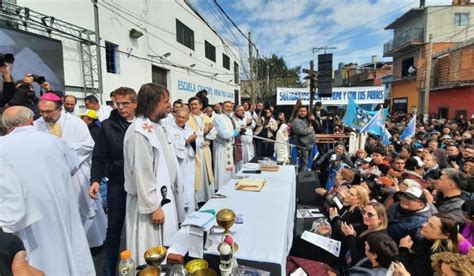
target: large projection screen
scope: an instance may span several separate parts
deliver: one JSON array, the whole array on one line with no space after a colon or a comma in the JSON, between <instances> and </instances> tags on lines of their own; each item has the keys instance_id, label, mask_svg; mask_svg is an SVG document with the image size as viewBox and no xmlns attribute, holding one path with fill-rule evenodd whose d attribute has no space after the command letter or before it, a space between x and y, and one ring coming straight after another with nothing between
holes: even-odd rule
<instances>
[{"instance_id":1,"label":"large projection screen","mask_svg":"<svg viewBox=\"0 0 474 276\"><path fill-rule=\"evenodd\" d=\"M46 81L50 83L53 90L61 91L64 93L65 89L64 78L63 49L61 41L11 28L0 25L0 53L5 54L9 53L14 54L15 60L11 67L12 75L15 81L21 80L25 74L29 73L45 77ZM38 85L34 84L37 95L39 95L40 89Z\"/></svg>"}]
</instances>

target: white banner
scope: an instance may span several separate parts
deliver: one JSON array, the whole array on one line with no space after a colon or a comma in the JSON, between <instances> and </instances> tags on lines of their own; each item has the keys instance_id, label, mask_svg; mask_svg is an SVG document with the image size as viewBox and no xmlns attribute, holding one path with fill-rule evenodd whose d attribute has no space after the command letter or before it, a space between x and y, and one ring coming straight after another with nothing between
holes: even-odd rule
<instances>
[{"instance_id":1,"label":"white banner","mask_svg":"<svg viewBox=\"0 0 474 276\"><path fill-rule=\"evenodd\" d=\"M375 104L384 103L385 98L384 95L384 86L372 86L368 87L333 87L332 97L325 97L321 98L317 95L317 91L316 89L315 102L320 101L324 105L348 105L348 98L353 98L357 104ZM308 105L310 97L309 92L309 88L285 88L277 87L277 105L294 105L298 99L302 100L303 104Z\"/></svg>"}]
</instances>

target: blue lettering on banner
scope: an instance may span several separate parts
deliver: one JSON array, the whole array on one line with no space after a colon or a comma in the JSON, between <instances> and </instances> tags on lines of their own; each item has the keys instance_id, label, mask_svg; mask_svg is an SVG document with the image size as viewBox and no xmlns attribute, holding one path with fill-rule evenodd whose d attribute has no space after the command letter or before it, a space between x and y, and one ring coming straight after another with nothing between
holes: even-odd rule
<instances>
[{"instance_id":1,"label":"blue lettering on banner","mask_svg":"<svg viewBox=\"0 0 474 276\"><path fill-rule=\"evenodd\" d=\"M191 82L180 80L179 79L177 83L178 85L178 90L190 93L196 93L199 91L204 90L204 89L208 91L208 95L218 96L222 97L231 98L231 100L234 96L233 92L217 89L212 87L199 84L197 85Z\"/></svg>"},{"instance_id":2,"label":"blue lettering on banner","mask_svg":"<svg viewBox=\"0 0 474 276\"><path fill-rule=\"evenodd\" d=\"M359 102L372 104L375 103L382 103L385 97L383 88L375 89L371 87L354 87L352 88L334 88L331 97L319 97L316 92L315 97L314 96L315 101L320 101L324 104L347 104L348 99L350 98ZM278 95L277 104L293 104L299 99L300 99L307 104L310 97L308 89L294 88L278 88Z\"/></svg>"}]
</instances>

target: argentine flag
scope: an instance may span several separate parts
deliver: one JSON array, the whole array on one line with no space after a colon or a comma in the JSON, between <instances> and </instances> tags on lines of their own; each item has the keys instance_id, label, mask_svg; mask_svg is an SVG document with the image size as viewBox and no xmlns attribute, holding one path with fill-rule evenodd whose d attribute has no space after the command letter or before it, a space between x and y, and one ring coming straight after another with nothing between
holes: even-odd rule
<instances>
[{"instance_id":1,"label":"argentine flag","mask_svg":"<svg viewBox=\"0 0 474 276\"><path fill-rule=\"evenodd\" d=\"M403 141L407 138L410 138L414 136L416 131L416 113L405 128L403 132L400 137L400 140Z\"/></svg>"},{"instance_id":2,"label":"argentine flag","mask_svg":"<svg viewBox=\"0 0 474 276\"><path fill-rule=\"evenodd\" d=\"M365 132L380 136L382 137L384 134L384 128L385 130L384 124L385 118L383 109L380 109L371 119L360 131L361 132Z\"/></svg>"}]
</instances>

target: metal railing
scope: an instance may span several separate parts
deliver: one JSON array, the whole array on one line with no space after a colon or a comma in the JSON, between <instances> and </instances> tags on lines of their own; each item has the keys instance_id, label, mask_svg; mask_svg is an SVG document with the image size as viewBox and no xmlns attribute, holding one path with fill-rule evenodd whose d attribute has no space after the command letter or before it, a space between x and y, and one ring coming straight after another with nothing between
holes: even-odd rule
<instances>
[{"instance_id":1,"label":"metal railing","mask_svg":"<svg viewBox=\"0 0 474 276\"><path fill-rule=\"evenodd\" d=\"M424 40L424 29L422 28L411 28L398 35L393 39L385 43L384 44L384 53L386 53L395 50L404 45L411 42L423 42Z\"/></svg>"}]
</instances>

